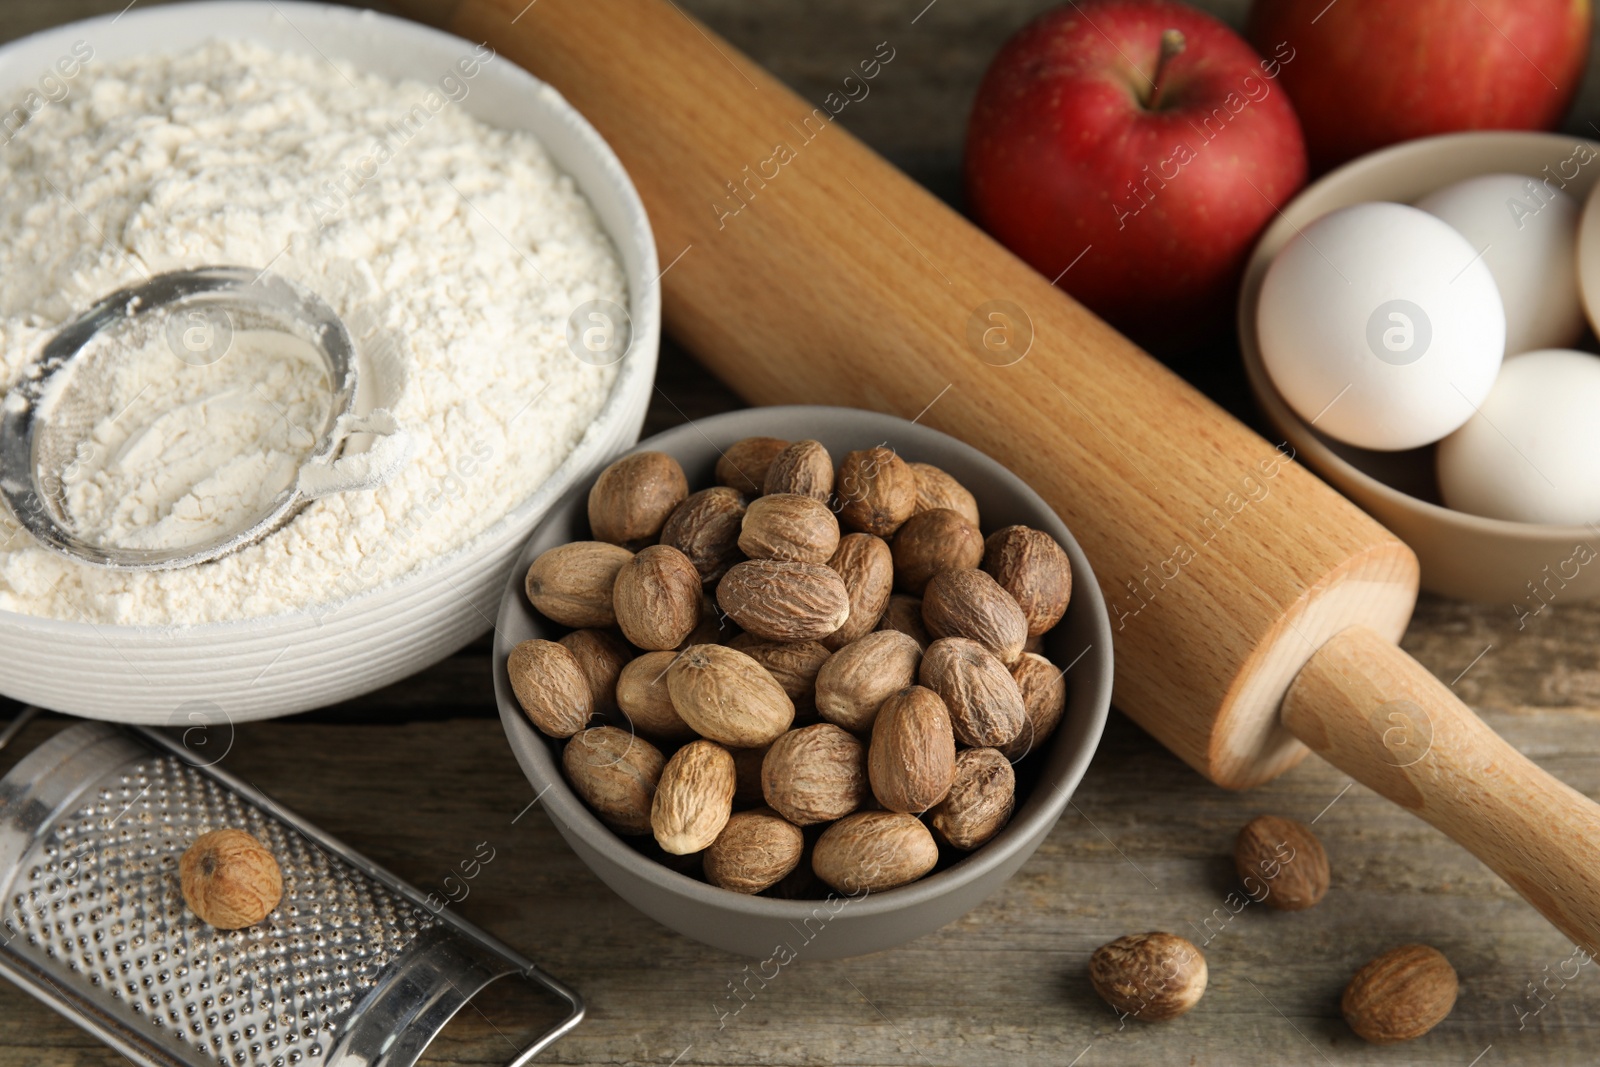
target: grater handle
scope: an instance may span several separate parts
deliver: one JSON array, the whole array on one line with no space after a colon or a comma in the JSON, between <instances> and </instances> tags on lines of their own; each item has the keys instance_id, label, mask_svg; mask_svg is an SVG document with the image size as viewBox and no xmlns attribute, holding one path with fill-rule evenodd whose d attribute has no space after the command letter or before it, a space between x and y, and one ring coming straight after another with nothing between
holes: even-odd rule
<instances>
[{"instance_id":1,"label":"grater handle","mask_svg":"<svg viewBox=\"0 0 1600 1067\"><path fill-rule=\"evenodd\" d=\"M538 1054L575 1028L583 1019L586 1011L584 1003L577 993L540 969L537 965L531 965L521 974L524 978L538 984L570 1005L571 1011L560 1023L523 1049L507 1067L526 1067Z\"/></svg>"}]
</instances>

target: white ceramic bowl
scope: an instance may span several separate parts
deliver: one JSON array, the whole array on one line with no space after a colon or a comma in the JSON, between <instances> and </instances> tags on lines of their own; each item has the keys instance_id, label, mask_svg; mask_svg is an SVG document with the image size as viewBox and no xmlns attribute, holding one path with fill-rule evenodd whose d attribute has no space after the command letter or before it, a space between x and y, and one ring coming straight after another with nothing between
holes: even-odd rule
<instances>
[{"instance_id":1,"label":"white ceramic bowl","mask_svg":"<svg viewBox=\"0 0 1600 1067\"><path fill-rule=\"evenodd\" d=\"M491 627L513 563L537 521L576 479L637 441L652 387L659 343L660 303L654 240L637 192L614 154L594 129L553 88L505 60L483 67L462 107L486 124L533 132L587 196L625 264L634 339L604 409L566 461L510 514L463 548L330 610L175 628L93 625L0 612L0 694L67 713L145 724L248 720L284 715L347 699L392 683L445 657ZM77 41L92 43L96 62L185 50L217 37L247 38L280 50L323 55L390 78L417 78L449 68L473 46L451 35L374 12L281 0L182 4L127 12L57 27L0 47L0 99L16 98Z\"/></svg>"},{"instance_id":2,"label":"white ceramic bowl","mask_svg":"<svg viewBox=\"0 0 1600 1067\"><path fill-rule=\"evenodd\" d=\"M1331 210L1378 199L1410 204L1445 186L1479 175L1510 172L1538 175L1547 167L1566 178L1566 191L1582 204L1600 180L1600 159L1580 166L1569 163L1579 145L1600 151L1597 142L1560 134L1528 132L1472 132L1406 142L1357 159L1321 178L1286 206L1259 241L1246 270L1240 299L1238 324L1245 365L1253 392L1266 415L1304 463L1394 532L1418 554L1423 589L1457 599L1502 603L1517 617L1538 614L1548 602L1600 596L1600 566L1583 566L1577 545L1600 547L1600 533L1591 527L1529 524L1478 516L1445 508L1439 500L1434 472L1434 446L1400 452L1376 452L1345 445L1317 431L1292 411L1265 372L1255 332L1261 283L1272 260L1299 230ZM1600 225L1586 217L1583 226Z\"/></svg>"}]
</instances>

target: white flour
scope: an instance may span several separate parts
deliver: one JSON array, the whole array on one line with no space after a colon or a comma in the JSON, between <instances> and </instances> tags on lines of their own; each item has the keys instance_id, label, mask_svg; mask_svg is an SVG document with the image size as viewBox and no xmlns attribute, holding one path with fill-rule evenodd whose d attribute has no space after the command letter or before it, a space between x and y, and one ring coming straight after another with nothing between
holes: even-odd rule
<instances>
[{"instance_id":1,"label":"white flour","mask_svg":"<svg viewBox=\"0 0 1600 1067\"><path fill-rule=\"evenodd\" d=\"M103 295L164 271L211 264L267 268L318 293L344 320L359 347L365 378L377 386L362 408L387 408L414 440L416 451L387 486L318 500L264 542L212 564L175 572L127 573L92 568L39 549L0 508L0 609L95 622L172 625L269 615L327 602L385 583L469 542L533 492L580 440L607 398L617 370L580 361L566 347L567 316L585 300L627 301L624 274L588 203L531 137L488 128L458 106L482 63L503 62L480 48L447 82L395 84L305 58L224 41L187 54L99 66L66 101L44 109L0 151L0 386L13 385L53 332ZM247 368L234 352L203 374L162 387L163 403L104 428L104 446L70 472L67 506L80 521L121 543L182 543L274 491L300 447L282 419L268 426L247 394L261 384L292 401L306 386L282 359ZM240 420L233 450L213 417ZM191 447L201 426L225 444Z\"/></svg>"}]
</instances>

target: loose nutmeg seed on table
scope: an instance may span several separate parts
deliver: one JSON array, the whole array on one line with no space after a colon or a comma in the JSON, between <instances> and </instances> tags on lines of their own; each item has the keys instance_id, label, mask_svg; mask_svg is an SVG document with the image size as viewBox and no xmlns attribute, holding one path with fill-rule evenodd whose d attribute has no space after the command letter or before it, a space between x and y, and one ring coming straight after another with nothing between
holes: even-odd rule
<instances>
[{"instance_id":1,"label":"loose nutmeg seed on table","mask_svg":"<svg viewBox=\"0 0 1600 1067\"><path fill-rule=\"evenodd\" d=\"M722 452L715 466L714 479L718 486L731 487L747 497L756 497L764 492L768 472L775 458L788 447L791 442L769 437L750 437L737 441Z\"/></svg>"},{"instance_id":2,"label":"loose nutmeg seed on table","mask_svg":"<svg viewBox=\"0 0 1600 1067\"><path fill-rule=\"evenodd\" d=\"M1167 1021L1188 1012L1199 1000L1207 987L1208 969L1204 957L1194 945L1184 938L1163 931L1121 937L1100 947L1091 955L1088 974L1095 991L1120 1014L1149 1022Z\"/></svg>"},{"instance_id":3,"label":"loose nutmeg seed on table","mask_svg":"<svg viewBox=\"0 0 1600 1067\"><path fill-rule=\"evenodd\" d=\"M923 595L923 619L929 633L934 638L965 637L983 644L1009 667L1022 655L1027 636L1027 620L1016 600L987 573L976 569L940 572L930 580Z\"/></svg>"},{"instance_id":4,"label":"loose nutmeg seed on table","mask_svg":"<svg viewBox=\"0 0 1600 1067\"><path fill-rule=\"evenodd\" d=\"M655 541L671 513L686 499L688 492L687 480L681 467L672 457L660 452L641 452L621 457L603 470L588 493L587 510L592 536L597 540L632 548L641 547Z\"/></svg>"},{"instance_id":5,"label":"loose nutmeg seed on table","mask_svg":"<svg viewBox=\"0 0 1600 1067\"><path fill-rule=\"evenodd\" d=\"M1361 1038L1376 1044L1388 1044L1415 1039L1429 1032L1450 1014L1458 994L1458 975L1444 955L1428 945L1408 944L1389 950L1360 968L1345 988L1340 1008L1348 1024Z\"/></svg>"},{"instance_id":6,"label":"loose nutmeg seed on table","mask_svg":"<svg viewBox=\"0 0 1600 1067\"><path fill-rule=\"evenodd\" d=\"M774 457L768 469L763 488L765 494L795 493L812 497L825 504L831 500L835 479L832 459L825 447L815 440L801 440L790 445Z\"/></svg>"},{"instance_id":7,"label":"loose nutmeg seed on table","mask_svg":"<svg viewBox=\"0 0 1600 1067\"><path fill-rule=\"evenodd\" d=\"M589 681L575 656L564 645L545 640L533 639L519 643L508 657L507 670L513 693L529 720L541 731L551 737L562 738L569 737L585 727L594 711Z\"/></svg>"},{"instance_id":8,"label":"loose nutmeg seed on table","mask_svg":"<svg viewBox=\"0 0 1600 1067\"><path fill-rule=\"evenodd\" d=\"M673 511L661 530L660 543L683 552L695 567L704 583L713 583L741 558L737 543L746 507L744 498L734 489L719 486L693 493Z\"/></svg>"},{"instance_id":9,"label":"loose nutmeg seed on table","mask_svg":"<svg viewBox=\"0 0 1600 1067\"><path fill-rule=\"evenodd\" d=\"M282 873L274 856L255 836L242 829L228 828L203 833L183 852L179 863L180 889L185 902L199 919L220 930L242 929L262 921L279 905L283 891Z\"/></svg>"},{"instance_id":10,"label":"loose nutmeg seed on table","mask_svg":"<svg viewBox=\"0 0 1600 1067\"><path fill-rule=\"evenodd\" d=\"M766 495L753 500L743 514L737 548L751 559L786 560L825 564L838 548L840 537L839 523L827 505L807 495L787 493Z\"/></svg>"},{"instance_id":11,"label":"loose nutmeg seed on table","mask_svg":"<svg viewBox=\"0 0 1600 1067\"><path fill-rule=\"evenodd\" d=\"M1323 846L1309 827L1296 821L1271 815L1262 815L1248 823L1237 835L1234 852L1236 869L1250 897L1278 910L1292 911L1310 908L1320 901L1328 889L1330 876L1328 859Z\"/></svg>"},{"instance_id":12,"label":"loose nutmeg seed on table","mask_svg":"<svg viewBox=\"0 0 1600 1067\"><path fill-rule=\"evenodd\" d=\"M530 566L525 582L525 590L533 607L554 622L574 628L603 628L617 625L613 604L613 591L617 574L634 556L628 549L598 541L578 541L555 547L540 554Z\"/></svg>"},{"instance_id":13,"label":"loose nutmeg seed on table","mask_svg":"<svg viewBox=\"0 0 1600 1067\"><path fill-rule=\"evenodd\" d=\"M889 545L876 535L856 532L842 537L836 550L826 564L842 578L848 592L849 614L839 628L822 639L825 646L834 651L874 630L888 605L894 584L894 565Z\"/></svg>"},{"instance_id":14,"label":"loose nutmeg seed on table","mask_svg":"<svg viewBox=\"0 0 1600 1067\"><path fill-rule=\"evenodd\" d=\"M663 545L652 545L643 548L618 571L613 590L613 604L619 628L632 644L644 650L662 650L678 648L693 632L701 621L702 593L699 574L688 558L679 550Z\"/></svg>"},{"instance_id":15,"label":"loose nutmeg seed on table","mask_svg":"<svg viewBox=\"0 0 1600 1067\"><path fill-rule=\"evenodd\" d=\"M656 788L666 762L662 753L646 740L632 733L610 726L599 726L585 730L569 739L562 753L562 766L567 779L578 794L613 831L627 835L641 835L651 832L650 817Z\"/></svg>"}]
</instances>

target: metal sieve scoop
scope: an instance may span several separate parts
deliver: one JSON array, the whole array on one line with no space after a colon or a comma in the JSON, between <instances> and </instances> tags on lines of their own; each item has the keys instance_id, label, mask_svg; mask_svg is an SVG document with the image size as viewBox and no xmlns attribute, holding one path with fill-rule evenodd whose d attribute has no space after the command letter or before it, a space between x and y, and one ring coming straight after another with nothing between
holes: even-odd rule
<instances>
[{"instance_id":1,"label":"metal sieve scoop","mask_svg":"<svg viewBox=\"0 0 1600 1067\"><path fill-rule=\"evenodd\" d=\"M20 525L44 547L97 566L131 570L177 569L217 559L254 543L281 527L311 500L334 493L376 487L394 473L394 464L337 465L351 434L405 437L385 410L361 418L354 413L359 372L354 345L341 319L315 293L269 272L231 266L214 266L161 274L107 296L53 336L26 377L5 396L0 421L0 494ZM135 352L160 351L174 374L229 358L240 335L292 338L314 349L325 365L328 403L320 426L294 427L314 440L289 484L233 527L175 547L137 547L108 543L85 534L67 507L65 479L98 421L107 414L115 377Z\"/></svg>"}]
</instances>

